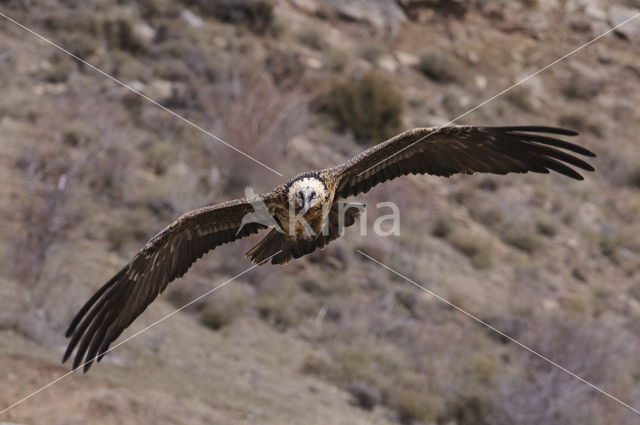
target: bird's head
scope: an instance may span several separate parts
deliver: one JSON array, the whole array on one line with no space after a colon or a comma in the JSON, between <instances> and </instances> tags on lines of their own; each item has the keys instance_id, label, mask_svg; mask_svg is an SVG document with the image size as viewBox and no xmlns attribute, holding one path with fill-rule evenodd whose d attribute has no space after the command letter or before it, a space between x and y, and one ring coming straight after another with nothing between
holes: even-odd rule
<instances>
[{"instance_id":1,"label":"bird's head","mask_svg":"<svg viewBox=\"0 0 640 425\"><path fill-rule=\"evenodd\" d=\"M298 205L302 208L302 214L305 214L318 200L318 196L314 189L310 186L306 186L298 191L296 195L296 201Z\"/></svg>"},{"instance_id":2,"label":"bird's head","mask_svg":"<svg viewBox=\"0 0 640 425\"><path fill-rule=\"evenodd\" d=\"M315 206L321 203L325 197L325 192L324 185L318 179L312 178L305 178L295 182L290 188L290 192L289 197L294 206L301 209L301 213L304 214Z\"/></svg>"}]
</instances>

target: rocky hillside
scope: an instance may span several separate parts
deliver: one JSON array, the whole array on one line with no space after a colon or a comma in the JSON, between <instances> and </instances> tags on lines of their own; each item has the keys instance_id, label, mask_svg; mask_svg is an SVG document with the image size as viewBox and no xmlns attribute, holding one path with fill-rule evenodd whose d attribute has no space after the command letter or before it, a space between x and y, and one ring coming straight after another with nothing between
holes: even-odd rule
<instances>
[{"instance_id":1,"label":"rocky hillside","mask_svg":"<svg viewBox=\"0 0 640 425\"><path fill-rule=\"evenodd\" d=\"M85 300L159 230L188 209L243 196L246 185L261 193L300 171L336 164L408 127L444 124L460 116L459 123L502 125L528 124L565 126L581 132L577 141L597 153L594 172L578 183L556 175L458 176L448 179L427 176L397 179L357 199L369 205L368 228L372 229L378 201L395 201L401 210L400 235L382 237L353 228L326 249L281 267L263 266L249 272L109 353L89 374L73 373L1 415L0 422L43 424L179 423L190 424L567 424L638 423L637 414L357 253L362 251L632 406L640 399L640 219L640 17L493 99L495 95L640 12L638 0L349 0L214 0L173 0L125 2L110 0L1 0L0 12L87 62L81 62L0 16L0 268L0 410L70 371L58 362L66 345L64 329ZM126 338L250 267L243 254L259 239L251 238L215 250L175 283L124 333ZM282 177L215 140L213 134L286 176ZM93 65L128 87L96 71Z\"/></svg>"}]
</instances>

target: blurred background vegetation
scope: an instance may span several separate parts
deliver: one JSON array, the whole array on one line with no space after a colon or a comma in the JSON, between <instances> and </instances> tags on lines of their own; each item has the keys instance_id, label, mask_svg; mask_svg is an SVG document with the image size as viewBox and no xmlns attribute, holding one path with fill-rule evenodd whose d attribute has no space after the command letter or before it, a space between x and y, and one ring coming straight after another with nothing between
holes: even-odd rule
<instances>
[{"instance_id":1,"label":"blurred background vegetation","mask_svg":"<svg viewBox=\"0 0 640 425\"><path fill-rule=\"evenodd\" d=\"M57 424L93 423L276 424L565 424L637 423L637 417L629 410L354 253L363 250L596 385L632 404L640 398L639 332L640 304L640 111L640 25L631 23L461 119L462 123L504 125L526 124L561 125L581 131L578 141L598 153L595 173L578 183L553 175L414 177L393 181L361 197L368 205L391 199L402 208L400 237L359 236L355 227L326 249L282 267L263 266L108 354L87 376L72 375L5 414L0 421ZM443 124L638 12L637 0L420 0L240 0L170 0L129 2L109 0L1 0L0 11L287 176L335 164L405 128ZM0 32L0 262L0 409L69 371L57 362L65 346L64 329L81 304L153 235L181 213L196 207L242 196L245 185L265 192L283 179L2 18ZM243 254L257 238L218 248L170 287L124 335L132 334L250 266Z\"/></svg>"}]
</instances>

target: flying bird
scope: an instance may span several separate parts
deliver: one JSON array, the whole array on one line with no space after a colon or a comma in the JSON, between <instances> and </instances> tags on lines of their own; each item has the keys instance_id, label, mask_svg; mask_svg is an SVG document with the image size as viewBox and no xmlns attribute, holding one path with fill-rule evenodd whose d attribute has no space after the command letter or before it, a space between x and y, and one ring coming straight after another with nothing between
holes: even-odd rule
<instances>
[{"instance_id":1,"label":"flying bird","mask_svg":"<svg viewBox=\"0 0 640 425\"><path fill-rule=\"evenodd\" d=\"M255 263L261 264L269 260L274 264L281 264L323 247L341 235L340 219L344 227L352 225L361 212L360 207L349 204L340 211L340 200L366 192L378 184L407 174L429 174L446 177L456 174L489 173L498 174L554 171L577 180L584 179L573 167L594 172L593 167L574 154L595 158L594 153L585 148L549 135L576 136L576 132L560 128L535 126L491 127L469 126L449 126L441 128L418 128L406 131L361 153L348 161L335 167L302 173L269 192L251 199L239 199L197 209L184 214L151 239L130 261L95 293L80 310L70 324L65 336L72 337L62 359L64 363L77 347L73 366L74 370L84 363L85 373L95 359L100 360L111 344L172 281L184 275L192 264L206 253L219 246L271 228L270 233L245 254Z\"/></svg>"}]
</instances>

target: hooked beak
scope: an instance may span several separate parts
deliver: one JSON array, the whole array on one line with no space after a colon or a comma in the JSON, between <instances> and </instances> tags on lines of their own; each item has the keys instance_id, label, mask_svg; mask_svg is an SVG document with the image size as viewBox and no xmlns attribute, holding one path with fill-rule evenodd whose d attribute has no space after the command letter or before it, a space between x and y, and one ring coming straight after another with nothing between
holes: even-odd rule
<instances>
[{"instance_id":1,"label":"hooked beak","mask_svg":"<svg viewBox=\"0 0 640 425\"><path fill-rule=\"evenodd\" d=\"M307 191L303 191L303 200L301 213L302 215L306 214L309 209L311 208L312 204L312 199L314 194L315 193L311 190Z\"/></svg>"}]
</instances>

